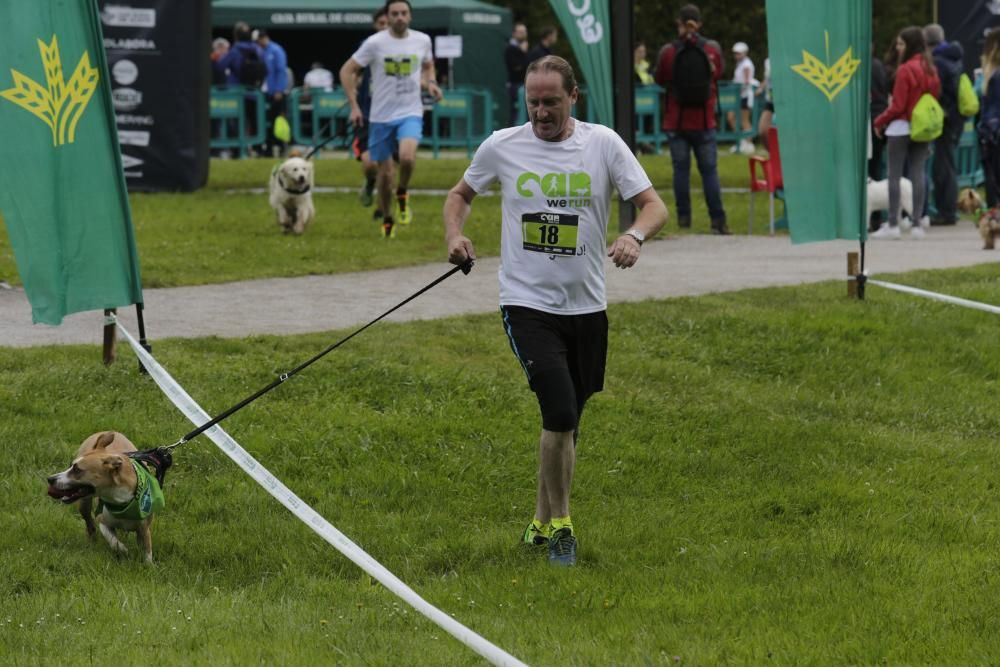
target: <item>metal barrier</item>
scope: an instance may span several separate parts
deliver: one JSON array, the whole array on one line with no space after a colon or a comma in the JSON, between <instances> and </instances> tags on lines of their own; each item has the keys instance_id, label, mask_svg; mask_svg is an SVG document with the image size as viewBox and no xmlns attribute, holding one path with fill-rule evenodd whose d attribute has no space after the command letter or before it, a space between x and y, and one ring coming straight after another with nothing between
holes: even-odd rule
<instances>
[{"instance_id":1,"label":"metal barrier","mask_svg":"<svg viewBox=\"0 0 1000 667\"><path fill-rule=\"evenodd\" d=\"M658 85L637 86L635 90L635 138L637 144L652 144L657 155L662 151L662 145L667 139L667 135L662 129L661 101L664 89Z\"/></svg>"},{"instance_id":2,"label":"metal barrier","mask_svg":"<svg viewBox=\"0 0 1000 667\"><path fill-rule=\"evenodd\" d=\"M296 88L290 93L288 109L293 140L296 144L315 145L333 136L339 137L330 143L328 147L348 147L354 138L354 131L350 124L350 105L345 94L341 91L321 91Z\"/></svg>"},{"instance_id":3,"label":"metal barrier","mask_svg":"<svg viewBox=\"0 0 1000 667\"><path fill-rule=\"evenodd\" d=\"M756 133L755 129L758 123L761 106L759 93L754 95L754 105L751 111L751 129L747 131L741 130L740 95L741 84L729 82L719 82L718 87L717 124L716 140L720 142L737 142L745 138L753 139ZM732 129L726 129L727 115L730 111L734 113L736 127Z\"/></svg>"},{"instance_id":4,"label":"metal barrier","mask_svg":"<svg viewBox=\"0 0 1000 667\"><path fill-rule=\"evenodd\" d=\"M264 143L266 139L265 100L263 93L259 90L236 87L213 87L210 96L210 149L237 149L240 156L247 156L251 146Z\"/></svg>"},{"instance_id":5,"label":"metal barrier","mask_svg":"<svg viewBox=\"0 0 1000 667\"><path fill-rule=\"evenodd\" d=\"M442 147L465 147L467 157L471 157L474 149L488 137L493 130L493 96L487 89L457 88L443 91L443 98L435 104L431 111L431 146L434 158L437 158Z\"/></svg>"}]
</instances>

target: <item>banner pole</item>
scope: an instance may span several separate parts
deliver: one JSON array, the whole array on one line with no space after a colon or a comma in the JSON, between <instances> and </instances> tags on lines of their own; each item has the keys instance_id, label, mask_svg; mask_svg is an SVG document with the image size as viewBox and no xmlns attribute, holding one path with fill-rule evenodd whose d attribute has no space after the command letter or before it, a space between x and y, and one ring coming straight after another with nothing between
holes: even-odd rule
<instances>
[{"instance_id":1,"label":"banner pole","mask_svg":"<svg viewBox=\"0 0 1000 667\"><path fill-rule=\"evenodd\" d=\"M152 350L151 345L149 345L147 341L143 315L143 303L135 303L136 309L137 323L139 334L139 342L142 348L151 354ZM147 369L139 362L139 368L140 374L148 374Z\"/></svg>"},{"instance_id":2,"label":"banner pole","mask_svg":"<svg viewBox=\"0 0 1000 667\"><path fill-rule=\"evenodd\" d=\"M633 53L634 43L634 26L633 3L613 3L611 19L611 47L613 82L615 92L614 107L614 126L617 133L624 140L631 150L635 151L635 104L634 59ZM630 202L619 200L619 230L623 232L631 227L635 219L635 208Z\"/></svg>"}]
</instances>

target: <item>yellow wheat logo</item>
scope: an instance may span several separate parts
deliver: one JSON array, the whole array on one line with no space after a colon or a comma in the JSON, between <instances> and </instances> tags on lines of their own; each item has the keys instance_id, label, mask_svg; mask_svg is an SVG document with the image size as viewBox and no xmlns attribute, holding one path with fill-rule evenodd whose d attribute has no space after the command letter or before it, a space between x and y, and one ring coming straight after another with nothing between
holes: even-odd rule
<instances>
[{"instance_id":1,"label":"yellow wheat logo","mask_svg":"<svg viewBox=\"0 0 1000 667\"><path fill-rule=\"evenodd\" d=\"M818 88L831 101L847 86L857 69L861 61L853 57L853 47L848 47L847 51L831 66L822 62L807 51L803 50L803 62L792 67L792 69ZM825 32L826 50L826 61L830 62L829 32Z\"/></svg>"},{"instance_id":2,"label":"yellow wheat logo","mask_svg":"<svg viewBox=\"0 0 1000 667\"><path fill-rule=\"evenodd\" d=\"M88 52L84 51L69 81L65 82L56 35L52 36L51 44L46 45L41 39L37 40L46 79L47 88L16 70L11 69L14 87L0 91L0 95L43 120L51 130L54 147L74 142L76 126L97 86L100 72L91 66Z\"/></svg>"}]
</instances>

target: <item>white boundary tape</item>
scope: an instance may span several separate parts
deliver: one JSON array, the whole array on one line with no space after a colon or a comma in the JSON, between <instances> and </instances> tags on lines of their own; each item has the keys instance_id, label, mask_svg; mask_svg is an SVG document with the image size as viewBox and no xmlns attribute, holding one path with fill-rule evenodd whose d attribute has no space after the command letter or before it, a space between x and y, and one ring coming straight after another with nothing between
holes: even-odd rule
<instances>
[{"instance_id":1,"label":"white boundary tape","mask_svg":"<svg viewBox=\"0 0 1000 667\"><path fill-rule=\"evenodd\" d=\"M870 279L868 279L866 284L872 284L889 289L919 296L947 303L979 310L996 314L1000 314L1000 307L960 298L941 294L907 286Z\"/></svg>"},{"instance_id":2,"label":"white boundary tape","mask_svg":"<svg viewBox=\"0 0 1000 667\"><path fill-rule=\"evenodd\" d=\"M426 601L404 583L328 522L268 471L219 426L215 425L204 432L218 447L259 484L315 532L372 577L423 615L494 665L527 667L524 663L483 638ZM118 328L150 375L175 406L196 426L209 422L211 418L148 352L144 350L120 323L116 323Z\"/></svg>"}]
</instances>

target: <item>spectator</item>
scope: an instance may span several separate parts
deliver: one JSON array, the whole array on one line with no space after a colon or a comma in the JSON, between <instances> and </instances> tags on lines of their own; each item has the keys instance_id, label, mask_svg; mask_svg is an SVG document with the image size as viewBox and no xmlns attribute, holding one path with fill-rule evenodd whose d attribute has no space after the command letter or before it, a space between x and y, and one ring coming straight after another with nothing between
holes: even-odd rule
<instances>
[{"instance_id":1,"label":"spectator","mask_svg":"<svg viewBox=\"0 0 1000 667\"><path fill-rule=\"evenodd\" d=\"M717 83L724 69L722 50L717 42L701 36L701 15L698 6L689 3L680 9L677 20L678 39L665 45L660 52L655 77L657 83L667 88L667 103L664 111L663 128L668 132L673 171L673 185L679 227L687 228L691 227L690 176L690 153L694 152L702 178L704 192L713 232L724 235L730 234L722 201L721 187L717 170L716 118L717 96Z\"/></svg>"},{"instance_id":2,"label":"spectator","mask_svg":"<svg viewBox=\"0 0 1000 667\"><path fill-rule=\"evenodd\" d=\"M263 82L266 75L266 67L263 62L259 49L251 39L252 34L249 25L244 22L238 22L234 27L234 38L232 46L226 54L220 57L218 63L227 73L226 84L231 85L241 85L259 89Z\"/></svg>"},{"instance_id":3,"label":"spectator","mask_svg":"<svg viewBox=\"0 0 1000 667\"><path fill-rule=\"evenodd\" d=\"M519 93L524 83L526 69L529 64L527 58L528 48L527 29L524 23L519 22L514 25L511 38L505 49L504 58L507 71L507 80L506 84L509 102L510 118L510 125L514 125L518 115L517 111L520 104Z\"/></svg>"},{"instance_id":4,"label":"spectator","mask_svg":"<svg viewBox=\"0 0 1000 667\"><path fill-rule=\"evenodd\" d=\"M978 129L982 161L984 171L987 206L991 208L1000 204L1000 28L993 28L987 35L984 43L982 83L982 97Z\"/></svg>"},{"instance_id":5,"label":"spectator","mask_svg":"<svg viewBox=\"0 0 1000 667\"><path fill-rule=\"evenodd\" d=\"M774 110L771 70L770 58L765 58L764 63L764 79L761 86L764 95L765 105L758 121L757 135L764 144L767 145L767 135L772 125L772 121Z\"/></svg>"},{"instance_id":6,"label":"spectator","mask_svg":"<svg viewBox=\"0 0 1000 667\"><path fill-rule=\"evenodd\" d=\"M740 113L739 128L744 133L752 133L751 116L754 104L754 85L755 69L754 64L748 55L749 48L745 42L737 42L732 48L736 62L733 82L740 86ZM732 153L738 151L748 154L753 153L753 142L748 138L744 138L730 149ZM734 112L729 112L728 119L730 127L737 130L737 121Z\"/></svg>"},{"instance_id":7,"label":"spectator","mask_svg":"<svg viewBox=\"0 0 1000 667\"><path fill-rule=\"evenodd\" d=\"M876 134L887 137L889 206L889 220L870 236L879 239L899 239L902 233L899 226L900 214L900 182L905 162L907 174L912 183L913 197L913 216L919 219L924 207L926 192L926 180L924 176L924 166L929 150L929 143L910 141L910 122L913 110L921 96L927 92L937 98L940 93L940 82L920 27L913 26L903 29L897 38L896 47L900 64L896 71L890 105L874 122ZM911 232L914 238L921 238L925 235L921 222L914 223Z\"/></svg>"},{"instance_id":8,"label":"spectator","mask_svg":"<svg viewBox=\"0 0 1000 667\"><path fill-rule=\"evenodd\" d=\"M539 44L534 48L528 52L527 57L528 64L545 56L553 54L553 48L558 40L558 30L553 26L547 26L542 29Z\"/></svg>"},{"instance_id":9,"label":"spectator","mask_svg":"<svg viewBox=\"0 0 1000 667\"><path fill-rule=\"evenodd\" d=\"M227 82L227 73L225 67L221 66L221 62L230 49L230 41L221 37L212 41L212 51L210 57L212 65L212 86L224 86Z\"/></svg>"},{"instance_id":10,"label":"spectator","mask_svg":"<svg viewBox=\"0 0 1000 667\"><path fill-rule=\"evenodd\" d=\"M965 122L958 108L958 82L963 70L964 53L960 42L946 42L943 28L937 24L929 24L923 30L925 40L931 52L941 85L940 103L945 114L942 135L934 141L934 157L931 176L937 215L930 221L930 225L954 225L958 219L956 208L958 193L955 153Z\"/></svg>"},{"instance_id":11,"label":"spectator","mask_svg":"<svg viewBox=\"0 0 1000 667\"><path fill-rule=\"evenodd\" d=\"M271 40L266 30L261 29L255 32L255 40L259 49L266 68L266 77L262 87L267 101L267 132L265 155L273 155L274 148L278 146L280 154L284 154L286 146L285 141L275 136L274 127L275 120L280 116L285 116L286 100L286 93L290 88L286 53L280 45Z\"/></svg>"},{"instance_id":12,"label":"spectator","mask_svg":"<svg viewBox=\"0 0 1000 667\"><path fill-rule=\"evenodd\" d=\"M332 72L324 67L322 63L318 61L312 63L311 68L306 74L303 81L303 85L307 91L311 91L332 92L334 85L334 77Z\"/></svg>"},{"instance_id":13,"label":"spectator","mask_svg":"<svg viewBox=\"0 0 1000 667\"><path fill-rule=\"evenodd\" d=\"M634 71L637 85L648 85L655 84L655 80L650 72L650 65L647 59L647 49L644 42L638 42L635 47L633 53Z\"/></svg>"},{"instance_id":14,"label":"spectator","mask_svg":"<svg viewBox=\"0 0 1000 667\"><path fill-rule=\"evenodd\" d=\"M876 55L873 42L872 47L872 60L870 88L870 117L872 121L888 108L889 84L889 78L887 69L883 63ZM877 136L871 123L870 138L872 145L871 157L868 162L868 177L873 180L880 180L884 179L883 161L886 141L884 137ZM878 229L882 221L882 211L873 211L868 223L870 232Z\"/></svg>"}]
</instances>

